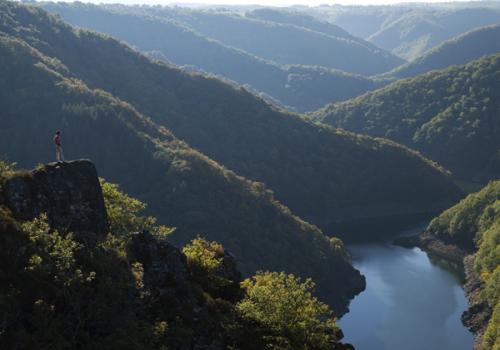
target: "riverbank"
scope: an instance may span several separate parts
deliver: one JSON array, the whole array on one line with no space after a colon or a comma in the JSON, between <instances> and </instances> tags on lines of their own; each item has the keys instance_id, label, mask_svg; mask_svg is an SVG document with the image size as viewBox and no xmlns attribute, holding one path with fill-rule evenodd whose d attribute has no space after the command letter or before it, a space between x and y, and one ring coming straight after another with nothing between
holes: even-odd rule
<instances>
[{"instance_id":1,"label":"riverbank","mask_svg":"<svg viewBox=\"0 0 500 350\"><path fill-rule=\"evenodd\" d=\"M410 249L414 247L418 247L432 256L436 256L462 265L465 273L465 282L463 285L463 289L468 302L468 308L462 313L461 320L464 325L474 334L474 350L482 350L483 336L488 326L492 313L491 307L485 301L481 294L485 287L474 267L476 256L467 249L451 242L442 240L431 234L427 229L423 234L406 237L399 237L394 240L394 244Z\"/></svg>"},{"instance_id":2,"label":"riverbank","mask_svg":"<svg viewBox=\"0 0 500 350\"><path fill-rule=\"evenodd\" d=\"M481 297L481 291L485 288L474 268L475 256L473 255L469 255L463 259L466 276L466 282L464 286L465 295L468 300L469 308L463 313L461 318L462 322L475 336L475 344L474 349L478 350L482 349L481 345L483 336L487 328L489 320L491 319L492 311L488 305Z\"/></svg>"},{"instance_id":3,"label":"riverbank","mask_svg":"<svg viewBox=\"0 0 500 350\"><path fill-rule=\"evenodd\" d=\"M463 325L460 319L461 314L467 307L467 300L462 289L463 275L455 268L431 257L419 248L407 249L392 244L392 239L388 238L377 242L349 244L347 247L352 256L353 265L367 278L367 289L351 302L350 311L339 322L345 336L345 341L353 344L357 350L441 350L445 349L462 350L470 350L473 345L473 336ZM399 235L418 234L427 223L408 231L403 229Z\"/></svg>"}]
</instances>

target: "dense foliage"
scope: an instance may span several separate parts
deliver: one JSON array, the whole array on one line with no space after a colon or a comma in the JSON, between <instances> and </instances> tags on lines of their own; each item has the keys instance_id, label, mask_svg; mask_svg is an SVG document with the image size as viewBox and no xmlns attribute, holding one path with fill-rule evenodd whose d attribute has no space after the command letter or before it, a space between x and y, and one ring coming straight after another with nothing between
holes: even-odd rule
<instances>
[{"instance_id":1,"label":"dense foliage","mask_svg":"<svg viewBox=\"0 0 500 350\"><path fill-rule=\"evenodd\" d=\"M146 308L146 300L138 295L142 280L139 265L128 259L126 248L127 237L121 232L119 236L110 233L105 240L94 247L89 247L75 241L71 233L63 234L50 228L44 215L31 221L21 223L14 219L7 208L0 203L0 309L2 316L0 327L0 342L3 348L76 349L134 348L155 349L164 348L167 339L173 339L181 329L191 327L177 316L177 324L173 323L176 311L169 314L168 306L175 310L175 304L167 303L162 311L160 320L148 316L141 308ZM118 206L108 198L107 205ZM18 176L15 172L8 176ZM135 212L128 212L131 217Z\"/></svg>"},{"instance_id":2,"label":"dense foliage","mask_svg":"<svg viewBox=\"0 0 500 350\"><path fill-rule=\"evenodd\" d=\"M263 97L271 99L298 111L311 111L319 108L327 103L344 100L361 94L380 85L370 79L328 68L309 66L285 66L260 58L236 48L223 44L197 32L181 22L182 18L175 16L175 12L170 13L172 19L161 13L156 13L143 6L134 7L115 5L100 6L77 3L66 4L60 3L43 3L44 9L60 15L70 23L76 26L105 33L126 42L152 57L182 66L187 69L205 72L230 80L260 92Z\"/></svg>"},{"instance_id":3,"label":"dense foliage","mask_svg":"<svg viewBox=\"0 0 500 350\"><path fill-rule=\"evenodd\" d=\"M173 232L173 229L161 225L157 225L157 218L150 216L142 216L140 213L145 210L146 204L120 191L118 185L107 182L103 179L99 179L105 201L110 229L115 235L124 236L131 232L138 232L142 230L146 230L155 235L164 236Z\"/></svg>"},{"instance_id":4,"label":"dense foliage","mask_svg":"<svg viewBox=\"0 0 500 350\"><path fill-rule=\"evenodd\" d=\"M464 64L486 55L491 55L500 52L500 25L497 24L476 29L444 42L428 51L414 60L399 67L388 73L388 74L399 78L413 76L433 70L446 68L453 65Z\"/></svg>"},{"instance_id":5,"label":"dense foliage","mask_svg":"<svg viewBox=\"0 0 500 350\"><path fill-rule=\"evenodd\" d=\"M0 342L5 349L29 348L46 349L191 349L200 345L216 349L253 349L258 348L289 349L288 343L295 344L294 348L320 349L309 345L311 338L332 340L325 349L345 349L339 342L341 335L332 321L325 322L321 317L330 313L329 309L311 296L310 289L313 282L289 284L281 298L270 300L255 299L252 293L239 284L239 274L222 275L228 268L222 258L226 253L221 245L198 238L184 248L189 265L177 249L170 247L170 252L162 251L164 261L155 261L154 267L148 259L157 250L168 249L160 244L161 237L152 238L137 252L136 230L144 231L149 225L140 214L139 201L119 191L115 185L104 183L106 208L123 208L120 217L111 217L110 233L94 247L75 241L71 232L60 233L49 226L45 215L30 221L21 222L13 218L8 208L0 200L0 310L2 317L0 324ZM282 317L283 302L290 302L292 296L304 305L299 316L307 322L305 330L292 323L294 328L279 331L271 324L248 317L253 311L266 309L267 318L278 319ZM173 271L166 274L158 269L164 264ZM24 176L14 171L7 176ZM330 328L336 330L336 337L332 338ZM291 274L286 279L299 282ZM283 343L274 342L278 335ZM116 226L120 232L112 232ZM121 218L127 221L120 225ZM155 283L159 275L164 276ZM135 231L125 231L128 227Z\"/></svg>"},{"instance_id":6,"label":"dense foliage","mask_svg":"<svg viewBox=\"0 0 500 350\"><path fill-rule=\"evenodd\" d=\"M186 255L188 263L195 279L199 283L214 296L233 295L238 296L239 280L223 274L223 269L227 269L225 261L226 253L222 245L216 241L209 242L199 236L183 247L182 252Z\"/></svg>"},{"instance_id":7,"label":"dense foliage","mask_svg":"<svg viewBox=\"0 0 500 350\"><path fill-rule=\"evenodd\" d=\"M308 350L331 349L331 344L339 340L340 334L328 306L322 303L311 295L315 284L310 280L302 281L294 276L283 273L269 272L259 272L253 277L242 282L245 293L244 299L237 304L237 309L244 318L263 324L272 329L274 334L266 339L273 349Z\"/></svg>"},{"instance_id":8,"label":"dense foliage","mask_svg":"<svg viewBox=\"0 0 500 350\"><path fill-rule=\"evenodd\" d=\"M474 267L483 284L480 298L489 305L493 312L485 333L482 338L483 349L498 349L500 345L500 217L500 181L495 181L490 183L480 191L470 195L456 205L446 211L432 221L427 229L428 233L438 238L468 248L471 252L476 252Z\"/></svg>"},{"instance_id":9,"label":"dense foliage","mask_svg":"<svg viewBox=\"0 0 500 350\"><path fill-rule=\"evenodd\" d=\"M148 204L148 213L157 217L160 223L177 229L169 238L182 245L202 232L208 239L219 241L235 255L243 273L248 276L259 269L282 270L304 277L312 277L318 283L318 292L337 310L343 310L347 298L363 288L363 280L341 253L335 250L319 229L292 215L288 209L273 198L273 194L263 184L248 181L227 170L177 139L164 128L159 127L128 104L101 90L90 90L83 82L70 78L73 74L61 61L49 58L24 42L4 35L0 37L0 69L3 87L0 91L0 102L5 111L0 121L0 148L24 167L52 160L51 140L54 130L61 129L63 133L63 146L69 158L90 158L96 163L101 175ZM74 45L85 42L99 44L103 51L118 49L117 61L131 56L155 72L171 72L166 67L153 64L113 41L84 32L75 33L40 10L11 4L0 3L4 10L0 14L7 20L11 10L20 11L33 20L39 20L47 26L38 24L41 31L58 29L61 37L69 36ZM73 47L64 54L85 55ZM96 77L105 78L106 74L113 75L113 70L101 72ZM117 67L116 59L102 61ZM18 29L34 34L26 26ZM120 217L120 213L111 211L112 217ZM138 86L140 80L133 78ZM30 142L19 142L28 138ZM174 82L173 78L166 83Z\"/></svg>"},{"instance_id":10,"label":"dense foliage","mask_svg":"<svg viewBox=\"0 0 500 350\"><path fill-rule=\"evenodd\" d=\"M500 181L490 183L479 192L471 194L454 206L446 210L439 216L432 220L427 230L431 234L438 237L442 237L443 239L450 238L455 241L461 242L472 249L476 244L479 237L476 233L486 231L490 223L490 211L489 207L497 201L500 197Z\"/></svg>"},{"instance_id":11,"label":"dense foliage","mask_svg":"<svg viewBox=\"0 0 500 350\"><path fill-rule=\"evenodd\" d=\"M7 161L0 158L0 177L5 176L7 176L10 172L14 171L15 167L15 163L10 163Z\"/></svg>"},{"instance_id":12,"label":"dense foliage","mask_svg":"<svg viewBox=\"0 0 500 350\"><path fill-rule=\"evenodd\" d=\"M345 102L331 105L315 113L315 117L325 123L374 136L386 137L421 151L426 156L438 162L453 172L456 177L464 179L486 180L498 178L500 174L500 103L500 54L482 58L464 66L457 66L441 71L430 72L411 79L402 80L375 91Z\"/></svg>"}]
</instances>

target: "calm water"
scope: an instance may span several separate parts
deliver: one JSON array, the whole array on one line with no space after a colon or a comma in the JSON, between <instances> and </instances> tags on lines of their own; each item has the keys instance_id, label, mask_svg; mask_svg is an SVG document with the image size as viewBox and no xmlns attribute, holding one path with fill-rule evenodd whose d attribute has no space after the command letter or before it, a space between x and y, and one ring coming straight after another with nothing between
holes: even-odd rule
<instances>
[{"instance_id":1,"label":"calm water","mask_svg":"<svg viewBox=\"0 0 500 350\"><path fill-rule=\"evenodd\" d=\"M367 290L351 301L350 312L339 321L345 336L344 341L351 343L359 350L473 350L473 337L461 323L460 316L468 305L460 285L461 275L449 265L441 261L430 260L426 253L417 248L409 249L394 246L388 243L352 245L348 246L352 256L354 265L364 274L367 280Z\"/></svg>"}]
</instances>

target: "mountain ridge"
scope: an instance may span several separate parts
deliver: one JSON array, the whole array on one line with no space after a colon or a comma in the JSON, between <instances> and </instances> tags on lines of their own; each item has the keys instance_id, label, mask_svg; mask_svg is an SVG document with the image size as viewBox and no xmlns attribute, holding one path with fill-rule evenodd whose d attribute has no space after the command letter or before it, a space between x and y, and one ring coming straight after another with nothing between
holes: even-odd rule
<instances>
[{"instance_id":1,"label":"mountain ridge","mask_svg":"<svg viewBox=\"0 0 500 350\"><path fill-rule=\"evenodd\" d=\"M413 61L405 64L383 75L384 76L394 76L400 78L413 76L424 73L431 70L437 70L446 68L453 65L462 65L486 55L491 55L500 52L500 45L496 39L500 36L500 24L497 24L475 29L448 40L434 47L417 58Z\"/></svg>"},{"instance_id":2,"label":"mountain ridge","mask_svg":"<svg viewBox=\"0 0 500 350\"><path fill-rule=\"evenodd\" d=\"M126 42L145 53L151 53L153 57L184 67L216 75L245 86L249 85L252 89L270 96L280 104L299 111L314 110L329 102L341 100L360 94L381 84L370 79L357 75L322 67L283 65L258 57L242 50L225 44L198 33L176 19L144 14L142 9L119 6L100 6L87 4L41 3L44 9L57 14L75 26L104 33Z\"/></svg>"},{"instance_id":3,"label":"mountain ridge","mask_svg":"<svg viewBox=\"0 0 500 350\"><path fill-rule=\"evenodd\" d=\"M380 137L386 137L419 150L424 154L454 172L456 177L476 181L487 181L500 176L500 158L498 158L498 118L497 89L500 60L500 54L484 57L462 66L455 66L439 71L433 71L414 77L395 82L383 88L345 102L329 105L310 115L317 120L353 131Z\"/></svg>"},{"instance_id":4,"label":"mountain ridge","mask_svg":"<svg viewBox=\"0 0 500 350\"><path fill-rule=\"evenodd\" d=\"M68 70L58 60L50 59L20 40L0 36L0 57L5 59L0 69L9 89L1 89L0 99L8 117L0 119L2 134L0 141L1 147L11 159L16 159L21 166L32 166L47 159L47 139L55 129L62 129L66 156L91 158L101 170L101 175L121 185L125 189L148 203L148 212L156 215L161 222L177 229L175 235L182 237L182 244L202 232L208 237L223 242L239 259L239 266L246 275L260 269L294 271L298 276L312 277L318 282L318 293L340 313L345 312L347 300L362 289L363 279L342 256L342 245L326 238L319 229L291 214L290 210L274 199L272 193L261 184L254 183L234 174L174 137L168 130L157 126L148 118L140 114L130 105L101 90L91 90L80 81L65 77L60 73ZM330 288L332 276L336 276L344 282ZM295 265L293 261L300 261L302 256L309 264ZM19 141L26 138L32 140L29 146ZM115 157L125 153L128 157ZM336 266L336 271L331 271L331 266ZM66 134L71 136L64 142Z\"/></svg>"},{"instance_id":5,"label":"mountain ridge","mask_svg":"<svg viewBox=\"0 0 500 350\"><path fill-rule=\"evenodd\" d=\"M446 207L461 196L461 192L441 169L416 153L392 142L367 138L310 123L301 116L277 109L246 91L200 75L186 73L172 67L154 62L108 37L81 30L75 34L70 27L57 27L58 33L52 35L44 22L36 34L36 41L31 35L24 38L39 48L64 61L73 74L90 86L108 91L128 103L159 125L166 127L178 137L229 169L254 181L262 182L272 189L277 199L286 205L296 214L313 223L334 231L328 224L340 221L344 218L377 217L395 214L428 211L430 201L436 206L433 210ZM73 51L67 51L67 46L73 46ZM370 208L379 211L371 214ZM387 183L387 178L395 178Z\"/></svg>"}]
</instances>

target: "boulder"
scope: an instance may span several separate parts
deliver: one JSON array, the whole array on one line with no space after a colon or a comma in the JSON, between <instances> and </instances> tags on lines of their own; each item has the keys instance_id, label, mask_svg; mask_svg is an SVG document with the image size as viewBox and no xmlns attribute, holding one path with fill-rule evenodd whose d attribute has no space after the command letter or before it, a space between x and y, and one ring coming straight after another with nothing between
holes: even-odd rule
<instances>
[{"instance_id":1,"label":"boulder","mask_svg":"<svg viewBox=\"0 0 500 350\"><path fill-rule=\"evenodd\" d=\"M107 234L109 227L102 191L95 166L89 160L79 160L71 162L51 163L30 172L23 172L17 173L5 180L2 186L2 203L11 210L14 217L18 220L31 220L46 212L50 227L62 233L72 232L78 240L88 242L100 240Z\"/></svg>"}]
</instances>

